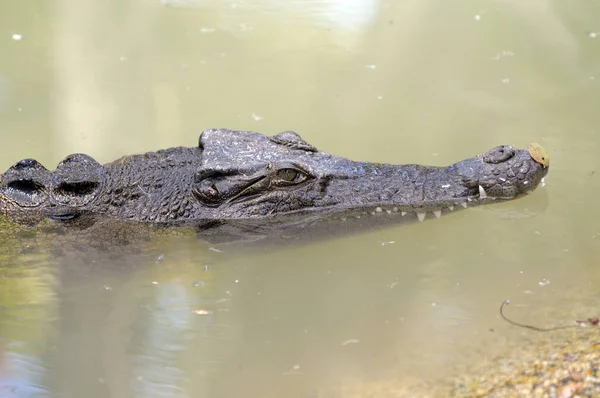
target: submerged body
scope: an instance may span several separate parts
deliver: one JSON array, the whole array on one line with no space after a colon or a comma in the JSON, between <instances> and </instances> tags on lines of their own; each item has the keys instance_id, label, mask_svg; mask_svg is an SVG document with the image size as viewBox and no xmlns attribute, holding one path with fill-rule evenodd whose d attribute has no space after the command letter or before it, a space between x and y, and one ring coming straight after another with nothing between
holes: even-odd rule
<instances>
[{"instance_id":1,"label":"submerged body","mask_svg":"<svg viewBox=\"0 0 600 398\"><path fill-rule=\"evenodd\" d=\"M33 159L25 159L15 164L0 177L0 212L14 220L33 223L45 218L62 221L72 220L81 216L110 218L168 225L199 226L217 222L238 221L273 224L286 219L295 222L333 216L341 218L366 212L412 214L422 221L428 211L439 217L441 212L497 200L512 200L534 190L548 171L548 164L540 160L540 154L508 146L499 146L481 155L444 167L416 165L395 165L352 161L319 151L295 133L288 131L269 137L254 132L214 129L202 132L197 147L187 148L179 147L138 155L127 156L103 166L89 156L81 154L70 155L61 162L54 171L50 171Z\"/></svg>"}]
</instances>

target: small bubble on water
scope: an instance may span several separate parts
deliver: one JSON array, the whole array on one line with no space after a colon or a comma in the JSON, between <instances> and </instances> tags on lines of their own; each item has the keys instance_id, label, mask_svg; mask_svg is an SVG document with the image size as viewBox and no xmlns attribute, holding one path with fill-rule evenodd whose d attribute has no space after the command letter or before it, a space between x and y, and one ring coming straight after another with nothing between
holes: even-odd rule
<instances>
[{"instance_id":1,"label":"small bubble on water","mask_svg":"<svg viewBox=\"0 0 600 398\"><path fill-rule=\"evenodd\" d=\"M152 281L153 286L154 285L158 285L160 283L157 281Z\"/></svg>"},{"instance_id":2,"label":"small bubble on water","mask_svg":"<svg viewBox=\"0 0 600 398\"><path fill-rule=\"evenodd\" d=\"M491 59L495 60L499 60L502 58L506 57L510 57L514 56L514 52L507 50L503 50L499 52Z\"/></svg>"},{"instance_id":3,"label":"small bubble on water","mask_svg":"<svg viewBox=\"0 0 600 398\"><path fill-rule=\"evenodd\" d=\"M370 70L374 70L376 69L376 65L372 64L368 64L370 65L366 65L365 68Z\"/></svg>"},{"instance_id":4,"label":"small bubble on water","mask_svg":"<svg viewBox=\"0 0 600 398\"><path fill-rule=\"evenodd\" d=\"M112 287L108 286L109 285L105 285L104 284L103 289L108 291L112 290Z\"/></svg>"},{"instance_id":5,"label":"small bubble on water","mask_svg":"<svg viewBox=\"0 0 600 398\"><path fill-rule=\"evenodd\" d=\"M474 20L476 21L480 21L481 19L481 15L477 14L475 15L474 16Z\"/></svg>"},{"instance_id":6,"label":"small bubble on water","mask_svg":"<svg viewBox=\"0 0 600 398\"><path fill-rule=\"evenodd\" d=\"M16 34L12 34L12 39L16 41L20 41L22 39L22 35L20 34L14 33Z\"/></svg>"},{"instance_id":7,"label":"small bubble on water","mask_svg":"<svg viewBox=\"0 0 600 398\"><path fill-rule=\"evenodd\" d=\"M378 100L382 100L383 98L383 96L379 95L377 97Z\"/></svg>"},{"instance_id":8,"label":"small bubble on water","mask_svg":"<svg viewBox=\"0 0 600 398\"><path fill-rule=\"evenodd\" d=\"M597 32L591 32L587 35L591 38L597 38L599 35L599 33Z\"/></svg>"},{"instance_id":9,"label":"small bubble on water","mask_svg":"<svg viewBox=\"0 0 600 398\"><path fill-rule=\"evenodd\" d=\"M202 287L204 286L204 282L202 281L197 281L193 283L193 287Z\"/></svg>"},{"instance_id":10,"label":"small bubble on water","mask_svg":"<svg viewBox=\"0 0 600 398\"><path fill-rule=\"evenodd\" d=\"M160 262L164 259L164 255L160 254L162 255L159 255L155 261L156 265L157 264Z\"/></svg>"},{"instance_id":11,"label":"small bubble on water","mask_svg":"<svg viewBox=\"0 0 600 398\"><path fill-rule=\"evenodd\" d=\"M503 78L502 81L503 84L507 84L510 83L510 78Z\"/></svg>"},{"instance_id":12,"label":"small bubble on water","mask_svg":"<svg viewBox=\"0 0 600 398\"><path fill-rule=\"evenodd\" d=\"M432 302L431 305L433 307L437 306L437 303L436 302Z\"/></svg>"},{"instance_id":13,"label":"small bubble on water","mask_svg":"<svg viewBox=\"0 0 600 398\"><path fill-rule=\"evenodd\" d=\"M360 342L360 340L355 338L351 338L353 339L348 339L342 342L341 344L342 346L346 346L350 344L356 344Z\"/></svg>"},{"instance_id":14,"label":"small bubble on water","mask_svg":"<svg viewBox=\"0 0 600 398\"><path fill-rule=\"evenodd\" d=\"M239 280L237 279L233 282L237 284L238 282L239 284Z\"/></svg>"},{"instance_id":15,"label":"small bubble on water","mask_svg":"<svg viewBox=\"0 0 600 398\"><path fill-rule=\"evenodd\" d=\"M251 115L252 117L255 121L259 121L263 119L263 117L255 113L254 113Z\"/></svg>"},{"instance_id":16,"label":"small bubble on water","mask_svg":"<svg viewBox=\"0 0 600 398\"><path fill-rule=\"evenodd\" d=\"M545 278L544 278L539 282L538 283L539 285L543 287L548 285L549 283L550 285L550 280L549 280Z\"/></svg>"},{"instance_id":17,"label":"small bubble on water","mask_svg":"<svg viewBox=\"0 0 600 398\"><path fill-rule=\"evenodd\" d=\"M216 29L212 28L201 28L200 31L202 33L214 33Z\"/></svg>"}]
</instances>

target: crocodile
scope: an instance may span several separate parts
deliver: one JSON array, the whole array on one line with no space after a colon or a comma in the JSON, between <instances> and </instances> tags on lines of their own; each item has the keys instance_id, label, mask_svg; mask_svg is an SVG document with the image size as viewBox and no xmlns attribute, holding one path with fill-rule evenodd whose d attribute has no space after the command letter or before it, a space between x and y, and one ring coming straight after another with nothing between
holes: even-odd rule
<instances>
[{"instance_id":1,"label":"crocodile","mask_svg":"<svg viewBox=\"0 0 600 398\"><path fill-rule=\"evenodd\" d=\"M515 199L532 192L548 173L549 164L539 146L537 152L506 145L498 146L480 155L443 167L412 164L399 165L354 161L318 150L294 132L286 131L270 136L250 131L237 131L225 129L210 129L202 132L196 147L177 147L123 157L110 163L102 165L87 154L71 154L59 163L54 171L49 170L33 159L24 159L11 166L0 178L0 213L14 221L31 225L45 219L66 223L81 218L88 219L107 218L168 226L193 226L206 229L229 222L237 222L255 227L267 225L276 232L278 225L300 224L325 219L359 218L366 214L422 220L467 207Z\"/></svg>"}]
</instances>

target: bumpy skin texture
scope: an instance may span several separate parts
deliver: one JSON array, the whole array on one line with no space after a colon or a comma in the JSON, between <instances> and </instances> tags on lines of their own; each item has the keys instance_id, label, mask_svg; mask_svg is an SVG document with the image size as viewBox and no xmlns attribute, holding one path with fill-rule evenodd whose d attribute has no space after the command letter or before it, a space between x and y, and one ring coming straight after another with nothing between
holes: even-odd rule
<instances>
[{"instance_id":1,"label":"bumpy skin texture","mask_svg":"<svg viewBox=\"0 0 600 398\"><path fill-rule=\"evenodd\" d=\"M527 151L509 146L499 146L482 155L467 159L446 167L435 167L419 165L394 165L351 161L319 151L294 132L285 132L269 137L254 132L213 129L202 132L197 148L178 147L139 155L127 156L103 166L89 156L81 154L69 155L53 173L34 160L26 159L14 165L0 177L0 212L18 221L35 222L47 217L57 220L69 220L82 215L103 215L119 219L175 225L190 225L229 220L272 220L282 216L304 217L327 215L344 216L370 212L413 212L420 215L431 210L437 215L458 205L484 204L496 200L513 200L534 190L549 170L534 160Z\"/></svg>"}]
</instances>

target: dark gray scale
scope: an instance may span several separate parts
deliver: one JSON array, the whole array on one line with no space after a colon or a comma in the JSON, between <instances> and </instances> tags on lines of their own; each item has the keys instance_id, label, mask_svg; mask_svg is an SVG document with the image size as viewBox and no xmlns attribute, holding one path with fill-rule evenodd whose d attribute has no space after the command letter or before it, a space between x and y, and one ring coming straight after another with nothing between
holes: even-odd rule
<instances>
[{"instance_id":1,"label":"dark gray scale","mask_svg":"<svg viewBox=\"0 0 600 398\"><path fill-rule=\"evenodd\" d=\"M101 189L102 181L102 172L103 168L98 162L88 155L82 154L71 154L59 163L53 175L51 189L51 193L53 201L59 204L74 207L80 207L88 204L95 199Z\"/></svg>"},{"instance_id":2,"label":"dark gray scale","mask_svg":"<svg viewBox=\"0 0 600 398\"><path fill-rule=\"evenodd\" d=\"M37 161L33 159L24 159L11 166L2 176L2 180L0 186L0 193L20 207L38 207L48 199L48 188L51 172Z\"/></svg>"},{"instance_id":3,"label":"dark gray scale","mask_svg":"<svg viewBox=\"0 0 600 398\"><path fill-rule=\"evenodd\" d=\"M318 150L312 145L305 141L296 133L292 131L285 131L280 133L269 138L272 142L289 147L293 149L297 149L306 151L311 152L318 152Z\"/></svg>"}]
</instances>

